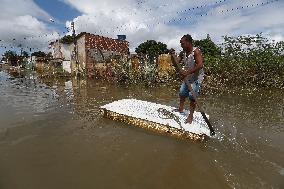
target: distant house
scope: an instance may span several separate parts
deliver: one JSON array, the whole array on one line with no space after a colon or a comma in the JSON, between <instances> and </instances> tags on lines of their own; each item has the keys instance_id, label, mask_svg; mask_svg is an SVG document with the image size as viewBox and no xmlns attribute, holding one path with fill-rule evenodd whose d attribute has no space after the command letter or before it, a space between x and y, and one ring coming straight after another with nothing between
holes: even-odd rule
<instances>
[{"instance_id":1,"label":"distant house","mask_svg":"<svg viewBox=\"0 0 284 189\"><path fill-rule=\"evenodd\" d=\"M33 65L34 65L36 70L41 72L44 71L45 65L47 62L47 61L45 57L33 56L32 55L31 61Z\"/></svg>"},{"instance_id":2,"label":"distant house","mask_svg":"<svg viewBox=\"0 0 284 189\"><path fill-rule=\"evenodd\" d=\"M53 58L56 59L66 60L71 61L71 56L72 52L74 49L74 44L72 43L64 43L57 40L57 41L50 43L50 46Z\"/></svg>"},{"instance_id":3,"label":"distant house","mask_svg":"<svg viewBox=\"0 0 284 189\"><path fill-rule=\"evenodd\" d=\"M129 53L129 42L126 41L125 38L115 39L110 38L92 34L88 33L82 33L77 36L78 54L78 59L83 68L86 70L87 75L91 77L92 76L94 75L94 70L95 64L102 63L110 62L110 59L115 56L121 56L128 55Z\"/></svg>"},{"instance_id":4,"label":"distant house","mask_svg":"<svg viewBox=\"0 0 284 189\"><path fill-rule=\"evenodd\" d=\"M75 56L74 49L74 44L64 44L58 41L50 44L53 51L53 55L54 59L62 59L62 61L69 61L70 59L71 65L71 71L76 72L77 70L82 71L89 76L94 76L94 68L95 64L108 62L111 57L116 56L123 56L129 54L129 42L126 41L124 35L123 37L119 36L119 39L114 39L84 32L82 32L76 36L77 52L77 56Z\"/></svg>"},{"instance_id":5,"label":"distant house","mask_svg":"<svg viewBox=\"0 0 284 189\"><path fill-rule=\"evenodd\" d=\"M54 64L61 64L64 70L70 73L71 73L71 67L72 53L74 49L74 44L72 43L63 43L58 40L57 41L50 43L50 46L52 54L53 59L50 61Z\"/></svg>"}]
</instances>

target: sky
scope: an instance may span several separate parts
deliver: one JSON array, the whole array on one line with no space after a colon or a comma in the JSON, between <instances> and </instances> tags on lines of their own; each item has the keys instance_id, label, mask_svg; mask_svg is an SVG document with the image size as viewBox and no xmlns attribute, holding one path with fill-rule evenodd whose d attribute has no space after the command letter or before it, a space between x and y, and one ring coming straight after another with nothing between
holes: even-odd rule
<instances>
[{"instance_id":1,"label":"sky","mask_svg":"<svg viewBox=\"0 0 284 189\"><path fill-rule=\"evenodd\" d=\"M155 40L167 44L168 48L173 48L180 50L179 40L185 34L191 34L194 39L205 39L208 33L212 40L219 45L222 41L222 36L227 36L253 35L261 33L270 40L280 41L284 41L284 0L222 0L218 1L214 0L126 0L120 1L114 0L14 0L0 0L1 9L0 14L0 57L5 51L10 50L19 52L21 48L27 52L42 51L48 52L48 44L65 35L70 34L70 24L74 20L76 33L85 32L101 35L106 37L117 38L117 35L126 35L126 39L129 43L130 51L134 52L136 47L141 43L147 40Z\"/></svg>"}]
</instances>

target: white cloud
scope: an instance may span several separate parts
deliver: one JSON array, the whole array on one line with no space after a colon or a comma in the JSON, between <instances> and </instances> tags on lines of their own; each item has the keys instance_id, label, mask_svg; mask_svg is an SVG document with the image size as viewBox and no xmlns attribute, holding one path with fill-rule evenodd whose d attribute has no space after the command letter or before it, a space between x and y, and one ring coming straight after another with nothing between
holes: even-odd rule
<instances>
[{"instance_id":1,"label":"white cloud","mask_svg":"<svg viewBox=\"0 0 284 189\"><path fill-rule=\"evenodd\" d=\"M19 48L17 48L20 44L27 52L31 48L36 48L32 50L40 50L47 47L48 42L47 41L55 38L56 34L53 32L51 30L46 23L51 18L49 14L36 5L32 0L12 0L14 1L6 0L0 0L1 7L0 16L0 43L2 51L1 54L6 50L10 50L19 51Z\"/></svg>"},{"instance_id":2,"label":"white cloud","mask_svg":"<svg viewBox=\"0 0 284 189\"><path fill-rule=\"evenodd\" d=\"M234 36L248 34L256 34L261 32L268 36L268 38L278 40L283 40L284 34L284 16L282 13L284 6L284 1L276 1L267 5L261 5L267 2L263 0L243 1L225 1L203 0L204 1L197 0L191 1L181 0L173 1L167 0L145 1L127 0L122 2L115 0L96 1L90 0L61 0L75 8L83 14L75 19L75 25L78 32L84 31L115 38L117 34L126 34L132 51L142 42L148 39L154 39L165 43L170 47L179 48L179 39L183 34L190 33L194 38L198 39L205 38L208 33L213 40L217 42L225 35ZM173 21L174 19L179 22L167 22Z\"/></svg>"},{"instance_id":3,"label":"white cloud","mask_svg":"<svg viewBox=\"0 0 284 189\"><path fill-rule=\"evenodd\" d=\"M219 7L218 13L213 12L211 17L206 17L199 22L195 27L194 32L202 31L203 33L208 32L216 40L225 35L234 36L242 35L247 34L252 34L262 33L269 38L273 38L274 35L278 39L283 39L284 35L284 16L282 13L284 6L284 2L275 2L265 6L260 6L263 1L258 0L258 1L249 2L249 4L245 3L236 3L225 6L227 7ZM251 7L247 8L246 5L256 5L258 2L259 6ZM246 8L240 10L236 10L236 8L243 6ZM226 10L231 10L233 7L234 11L226 13ZM224 13L220 13L220 10L225 10Z\"/></svg>"},{"instance_id":4,"label":"white cloud","mask_svg":"<svg viewBox=\"0 0 284 189\"><path fill-rule=\"evenodd\" d=\"M173 37L177 38L175 43L171 42L171 47L178 47L179 37L181 34L182 30L175 27L166 25L161 23L163 20L159 17L163 16L163 19L170 19L173 13L184 9L185 1L179 1L179 4L175 4L171 1L147 1L147 3L142 3L132 0L123 1L123 2L111 0L97 2L89 0L75 1L77 0L63 0L70 5L83 13L83 15L74 19L76 29L79 33L84 31L114 38L119 34L127 34L127 39L130 43L131 50L133 51L138 44L148 39L153 39L168 43ZM156 23L160 22L160 24Z\"/></svg>"},{"instance_id":5,"label":"white cloud","mask_svg":"<svg viewBox=\"0 0 284 189\"><path fill-rule=\"evenodd\" d=\"M166 43L169 48L176 48L180 49L179 40L186 33L192 34L193 38L198 39L205 38L208 33L215 42L220 42L221 36L227 35L234 36L249 34L253 35L261 32L269 38L278 41L284 39L284 15L282 11L284 7L284 1L275 1L267 5L260 5L267 0L238 1L224 0L220 1L212 0L178 0L174 1L170 0L126 0L122 1L112 0L106 0L102 1L94 0L60 0L79 11L81 15L73 19L75 23L75 28L77 32L88 32L114 38L119 34L123 34L127 35L127 39L130 43L130 48L132 52L139 44L147 40L152 39ZM48 41L53 39L58 35L52 32L52 25L47 24L51 16L35 4L33 0L1 0L0 25L0 35L2 39L21 38L25 36L38 36L49 33L50 35L44 38L30 38L26 45L37 47L47 47ZM69 27L72 20L66 21L66 26ZM8 41L14 45L14 41Z\"/></svg>"},{"instance_id":6,"label":"white cloud","mask_svg":"<svg viewBox=\"0 0 284 189\"><path fill-rule=\"evenodd\" d=\"M15 17L24 15L28 14L34 17L42 19L48 19L50 18L49 14L37 6L38 5L34 3L33 0L12 0L14 1L8 0L2 0L0 1L1 5L0 18L3 19L8 19L12 17Z\"/></svg>"}]
</instances>

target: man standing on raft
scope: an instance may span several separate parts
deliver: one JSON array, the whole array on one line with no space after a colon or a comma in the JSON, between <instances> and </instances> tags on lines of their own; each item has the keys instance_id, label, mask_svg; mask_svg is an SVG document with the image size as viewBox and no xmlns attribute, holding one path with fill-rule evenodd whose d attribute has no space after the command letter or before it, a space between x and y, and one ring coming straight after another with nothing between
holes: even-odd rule
<instances>
[{"instance_id":1,"label":"man standing on raft","mask_svg":"<svg viewBox=\"0 0 284 189\"><path fill-rule=\"evenodd\" d=\"M182 59L181 57L183 57L183 61L185 65L184 68L179 71L179 73L183 81L181 85L179 95L180 99L179 108L175 111L183 112L184 108L184 104L187 97L188 97L190 102L190 106L189 108L190 112L185 122L191 124L193 119L193 114L196 107L196 103L195 98L200 92L201 88L201 84L204 78L203 61L202 54L199 48L193 47L193 40L191 36L192 35L187 34L182 37L180 41L181 46L183 49L181 56L177 57L173 48L170 51L171 57L174 64L179 66L180 67L182 65L179 65ZM196 94L192 94L191 90L189 89L188 85L191 85L192 91Z\"/></svg>"}]
</instances>

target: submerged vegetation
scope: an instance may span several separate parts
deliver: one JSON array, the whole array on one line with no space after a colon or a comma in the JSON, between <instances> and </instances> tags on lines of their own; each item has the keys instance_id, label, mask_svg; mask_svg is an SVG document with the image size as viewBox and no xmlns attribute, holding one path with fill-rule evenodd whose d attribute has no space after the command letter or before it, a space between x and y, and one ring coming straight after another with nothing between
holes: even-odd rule
<instances>
[{"instance_id":1,"label":"submerged vegetation","mask_svg":"<svg viewBox=\"0 0 284 189\"><path fill-rule=\"evenodd\" d=\"M254 36L224 37L224 42L221 46L221 52L219 56L213 56L205 54L204 57L206 68L207 80L211 86L222 84L226 86L238 86L276 88L284 88L284 42L271 42L260 34Z\"/></svg>"},{"instance_id":2,"label":"submerged vegetation","mask_svg":"<svg viewBox=\"0 0 284 189\"><path fill-rule=\"evenodd\" d=\"M211 39L209 35L204 39L194 41L194 46L199 47L203 54L206 75L203 87L209 91L220 90L226 90L236 88L269 88L284 89L284 41L277 42L269 40L260 34L254 36L223 37L223 43L217 45ZM171 65L171 61L169 55L162 55L168 53L167 45L153 40L149 40L137 46L136 51L137 55L121 57L117 56L106 58L101 67L94 63L94 71L93 76L98 79L104 79L110 82L115 82L128 84L135 83L143 83L150 85L180 81L178 76ZM43 65L44 67L39 69L41 77L70 77L71 75L65 71L60 66L56 66L51 62ZM4 58L17 61L15 52L6 52ZM44 57L50 57L41 52L37 52L32 54ZM63 39L66 41L71 40L70 36ZM50 60L50 58L45 59Z\"/></svg>"},{"instance_id":3,"label":"submerged vegetation","mask_svg":"<svg viewBox=\"0 0 284 189\"><path fill-rule=\"evenodd\" d=\"M195 45L202 49L203 54L206 74L204 85L208 88L232 88L236 87L249 88L255 87L262 88L284 88L284 41L279 42L271 41L259 34L254 36L223 37L224 41L221 45L215 45L208 35L206 39L195 41ZM159 53L156 53L156 57L151 54L143 53L139 55L139 69L131 69L131 60L121 60L120 63L113 67L113 76L117 78L117 81L130 82L135 82L139 81L147 83L165 82L174 81L179 77L173 72L169 70L167 77L159 75L157 67L157 60ZM144 52L148 52L146 49ZM164 50L160 52L165 52Z\"/></svg>"}]
</instances>

